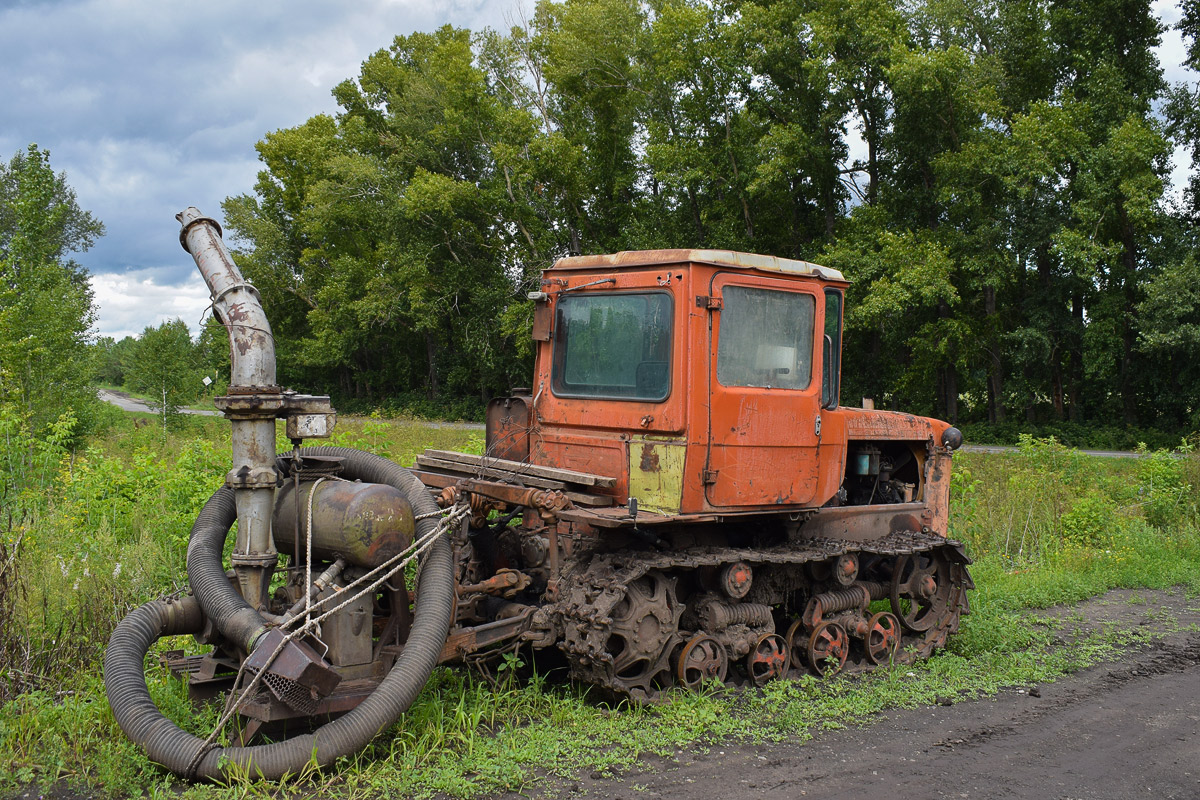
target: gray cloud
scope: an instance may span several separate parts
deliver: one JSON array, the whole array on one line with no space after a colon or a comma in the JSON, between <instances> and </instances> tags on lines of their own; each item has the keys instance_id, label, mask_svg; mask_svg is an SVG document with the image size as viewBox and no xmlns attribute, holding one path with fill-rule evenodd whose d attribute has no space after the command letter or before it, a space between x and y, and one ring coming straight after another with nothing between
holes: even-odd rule
<instances>
[{"instance_id":1,"label":"gray cloud","mask_svg":"<svg viewBox=\"0 0 1200 800\"><path fill-rule=\"evenodd\" d=\"M178 244L173 214L190 204L218 217L223 198L251 190L259 166L253 146L268 132L296 125L317 113L337 110L329 92L339 81L356 75L361 61L399 35L449 24L470 28L501 27L522 0L429 2L417 0L372 0L351 4L312 0L267 0L251 3L217 0L201 5L132 0L0 3L0 157L7 158L33 141L50 151L53 168L66 172L81 205L105 222L108 234L78 260L98 277L134 271L138 278L119 285L140 298L117 320L113 296L101 305L98 329L104 336L137 331L164 318L155 305L190 280L196 269ZM196 320L181 310L167 313L165 319L181 315L194 329ZM106 278L100 285L110 288L119 284Z\"/></svg>"}]
</instances>

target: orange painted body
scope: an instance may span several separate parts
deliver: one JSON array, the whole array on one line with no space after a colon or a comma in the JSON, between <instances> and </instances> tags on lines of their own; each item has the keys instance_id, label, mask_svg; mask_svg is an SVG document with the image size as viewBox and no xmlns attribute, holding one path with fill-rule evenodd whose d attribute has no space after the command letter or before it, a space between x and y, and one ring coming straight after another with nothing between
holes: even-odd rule
<instances>
[{"instance_id":1,"label":"orange painted body","mask_svg":"<svg viewBox=\"0 0 1200 800\"><path fill-rule=\"evenodd\" d=\"M826 320L826 290L843 291L849 283L837 272L806 263L720 251L675 250L562 259L544 273L535 329L536 353L528 458L531 463L616 477L616 484L608 491L620 505L629 501L631 478L641 487L661 469L660 513L678 515L796 512L825 507L835 501L847 473L847 457L858 443L908 442L921 471L912 500L921 504L921 525L945 535L950 451L940 444L948 423L902 413L822 406L823 375L839 366L840 353L826 365L823 331L836 330L840 342L840 319ZM554 389L555 358L562 359L562 344L556 349L556 311L565 296L637 293L666 293L671 299L669 378L669 391L662 401L566 396ZM813 308L809 382L802 388L725 385L719 377L718 351L730 290L766 289L808 296L793 302ZM803 378L782 368L783 379L801 383ZM661 465L681 461L682 469L672 471Z\"/></svg>"}]
</instances>

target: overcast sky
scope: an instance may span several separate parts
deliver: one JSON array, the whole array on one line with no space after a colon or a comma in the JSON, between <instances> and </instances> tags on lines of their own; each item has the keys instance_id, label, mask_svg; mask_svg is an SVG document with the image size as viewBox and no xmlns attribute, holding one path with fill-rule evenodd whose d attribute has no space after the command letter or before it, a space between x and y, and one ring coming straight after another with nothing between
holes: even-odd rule
<instances>
[{"instance_id":1,"label":"overcast sky","mask_svg":"<svg viewBox=\"0 0 1200 800\"><path fill-rule=\"evenodd\" d=\"M65 171L81 205L105 223L107 233L93 249L75 258L93 273L100 335L137 335L148 325L180 316L195 332L208 296L192 259L180 248L175 213L192 204L219 220L224 197L251 191L259 167L254 146L269 131L295 126L317 113L336 111L330 90L341 80L357 75L362 61L400 34L433 30L446 23L462 27L505 29L521 0L423 0L280 0L184 2L161 0L0 0L0 158L6 160L33 141L50 152L53 169Z\"/></svg>"},{"instance_id":2,"label":"overcast sky","mask_svg":"<svg viewBox=\"0 0 1200 800\"><path fill-rule=\"evenodd\" d=\"M95 247L76 259L91 271L99 311L98 334L117 337L139 334L146 326L179 316L196 332L208 296L192 260L178 245L175 213L191 204L220 220L220 202L228 196L251 191L259 166L253 146L268 132L297 125L317 113L337 111L330 90L341 80L357 75L361 61L399 35L451 24L476 30L486 27L504 29L519 8L531 5L530 0L358 0L352 4L319 0L211 0L202 4L155 0L0 0L0 156L6 160L33 141L50 152L53 169L66 172L81 205L105 223L107 232ZM1181 80L1182 44L1176 31L1167 32L1159 55L1169 80ZM1155 0L1155 10L1167 25L1176 21L1179 13L1173 0ZM1188 166L1176 154L1177 185Z\"/></svg>"}]
</instances>

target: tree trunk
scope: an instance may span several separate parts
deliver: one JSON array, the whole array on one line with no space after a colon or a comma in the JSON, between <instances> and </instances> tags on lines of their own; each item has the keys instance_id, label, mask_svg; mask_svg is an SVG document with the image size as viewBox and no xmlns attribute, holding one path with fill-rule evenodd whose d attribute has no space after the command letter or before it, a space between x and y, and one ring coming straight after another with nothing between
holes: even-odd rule
<instances>
[{"instance_id":1,"label":"tree trunk","mask_svg":"<svg viewBox=\"0 0 1200 800\"><path fill-rule=\"evenodd\" d=\"M693 186L689 184L686 189L692 215L692 219L695 230L697 247L704 247L706 239L699 206Z\"/></svg>"},{"instance_id":2,"label":"tree trunk","mask_svg":"<svg viewBox=\"0 0 1200 800\"><path fill-rule=\"evenodd\" d=\"M953 423L957 423L957 404L958 396L957 377L955 365L951 362L944 367L944 378L942 382L944 394L944 406L947 419ZM939 318L949 320L952 316L952 312L947 302L941 301L938 307Z\"/></svg>"},{"instance_id":3,"label":"tree trunk","mask_svg":"<svg viewBox=\"0 0 1200 800\"><path fill-rule=\"evenodd\" d=\"M952 366L946 367L945 384L945 401L947 417L948 421L954 424L958 423L957 410L958 391L956 369Z\"/></svg>"},{"instance_id":4,"label":"tree trunk","mask_svg":"<svg viewBox=\"0 0 1200 800\"><path fill-rule=\"evenodd\" d=\"M432 332L426 332L425 337L426 349L428 368L427 399L432 400L438 399L440 392L439 379L437 367L436 363L437 359L437 346L436 339Z\"/></svg>"},{"instance_id":5,"label":"tree trunk","mask_svg":"<svg viewBox=\"0 0 1200 800\"><path fill-rule=\"evenodd\" d=\"M1000 343L996 332L998 327L995 288L991 286L984 286L984 294L985 316L987 320L988 332L987 348L989 353L988 390L988 419L991 424L1003 422L1006 417L1003 401L1003 366L1000 353Z\"/></svg>"},{"instance_id":6,"label":"tree trunk","mask_svg":"<svg viewBox=\"0 0 1200 800\"><path fill-rule=\"evenodd\" d=\"M1070 361L1069 386L1070 403L1068 414L1069 421L1080 422L1085 418L1085 411L1082 394L1083 372L1082 358L1083 342L1082 334L1084 326L1084 304L1082 294L1078 292L1073 293L1071 302L1072 328L1070 339L1071 350L1069 354Z\"/></svg>"},{"instance_id":7,"label":"tree trunk","mask_svg":"<svg viewBox=\"0 0 1200 800\"><path fill-rule=\"evenodd\" d=\"M1051 389L1055 420L1063 421L1065 414L1065 409L1061 350L1056 346L1051 355Z\"/></svg>"},{"instance_id":8,"label":"tree trunk","mask_svg":"<svg viewBox=\"0 0 1200 800\"><path fill-rule=\"evenodd\" d=\"M1134 231L1129 221L1123 202L1118 202L1117 207L1121 226L1123 249L1122 262L1124 269L1122 288L1124 294L1125 308L1121 321L1122 341L1122 356L1119 369L1119 378L1123 409L1124 420L1127 425L1137 425L1136 393L1134 383L1134 363L1133 354L1136 337L1133 321L1133 316L1137 298L1136 291L1137 250Z\"/></svg>"}]
</instances>

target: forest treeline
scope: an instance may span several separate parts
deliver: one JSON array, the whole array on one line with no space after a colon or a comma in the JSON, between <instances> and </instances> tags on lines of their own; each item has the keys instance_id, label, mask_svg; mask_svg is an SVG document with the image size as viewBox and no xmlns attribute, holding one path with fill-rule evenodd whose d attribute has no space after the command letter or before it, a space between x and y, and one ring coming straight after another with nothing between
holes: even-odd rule
<instances>
[{"instance_id":1,"label":"forest treeline","mask_svg":"<svg viewBox=\"0 0 1200 800\"><path fill-rule=\"evenodd\" d=\"M1075 422L1191 430L1200 426L1200 269L1193 223L1200 209L1195 185L1177 202L1168 193L1172 151L1200 147L1200 102L1189 87L1168 85L1154 51L1164 29L1147 0L568 0L541 3L507 32L453 29L398 37L332 91L341 110L266 136L256 147L264 165L253 193L226 199L223 212L245 272L261 290L275 330L283 373L290 383L372 401L419 391L436 398L488 397L529 381L531 302L539 271L562 255L664 247L728 248L805 259L841 269L853 282L847 302L843 403L870 396L879 404L964 421ZM1182 24L1189 68L1199 61L1200 0L1184 0Z\"/></svg>"}]
</instances>

